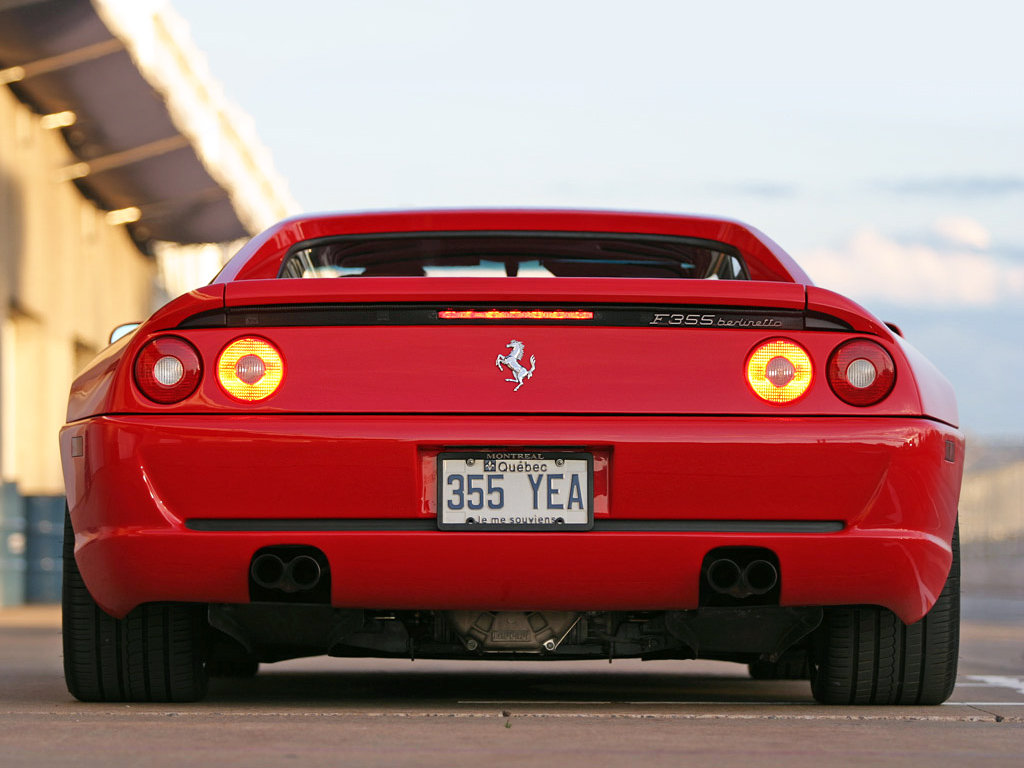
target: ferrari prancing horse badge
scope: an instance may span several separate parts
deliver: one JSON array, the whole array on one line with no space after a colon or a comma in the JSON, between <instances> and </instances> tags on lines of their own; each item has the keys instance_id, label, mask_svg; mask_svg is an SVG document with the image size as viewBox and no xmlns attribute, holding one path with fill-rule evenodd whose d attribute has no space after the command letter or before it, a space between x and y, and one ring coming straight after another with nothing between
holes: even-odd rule
<instances>
[{"instance_id":1,"label":"ferrari prancing horse badge","mask_svg":"<svg viewBox=\"0 0 1024 768\"><path fill-rule=\"evenodd\" d=\"M503 370L502 365L507 366L513 377L505 380L517 384L512 391L517 391L527 379L531 378L536 367L535 355L530 356L530 368L526 369L520 362L524 354L524 343L513 339L505 346L513 351L506 355L499 354L496 359L496 365L499 371Z\"/></svg>"}]
</instances>

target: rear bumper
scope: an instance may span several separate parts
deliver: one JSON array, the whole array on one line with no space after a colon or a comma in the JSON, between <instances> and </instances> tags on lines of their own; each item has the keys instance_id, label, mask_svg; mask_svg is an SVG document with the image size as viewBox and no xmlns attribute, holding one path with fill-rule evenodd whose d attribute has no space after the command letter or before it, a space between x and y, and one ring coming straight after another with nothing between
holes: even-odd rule
<instances>
[{"instance_id":1,"label":"rear bumper","mask_svg":"<svg viewBox=\"0 0 1024 768\"><path fill-rule=\"evenodd\" d=\"M783 605L877 604L890 608L908 623L922 617L933 604L948 574L962 467L963 441L957 430L927 420L880 418L613 417L237 416L156 416L98 417L67 426L60 437L79 568L95 600L115 617L149 601L248 602L248 566L255 551L267 545L298 544L319 547L331 563L333 605L387 609L649 610L695 608L698 604L701 561L708 551L719 546L767 546L779 556ZM443 449L480 446L570 448L592 451L597 458L596 530L578 533L451 532L435 530L434 456ZM817 532L824 521L836 530Z\"/></svg>"}]
</instances>

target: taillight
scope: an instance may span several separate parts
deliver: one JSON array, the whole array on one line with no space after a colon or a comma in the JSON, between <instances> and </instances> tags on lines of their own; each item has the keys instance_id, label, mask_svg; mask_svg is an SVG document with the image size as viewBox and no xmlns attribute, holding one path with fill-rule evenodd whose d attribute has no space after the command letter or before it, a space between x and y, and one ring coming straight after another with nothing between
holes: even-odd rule
<instances>
[{"instance_id":1,"label":"taillight","mask_svg":"<svg viewBox=\"0 0 1024 768\"><path fill-rule=\"evenodd\" d=\"M835 349L830 358L828 369L829 384L836 395L846 403L856 406L869 406L880 402L892 391L896 377L895 365L889 353L877 343L863 339L846 342Z\"/></svg>"},{"instance_id":2,"label":"taillight","mask_svg":"<svg viewBox=\"0 0 1024 768\"><path fill-rule=\"evenodd\" d=\"M805 394L813 381L813 367L806 351L798 345L785 339L774 339L760 345L754 349L747 361L746 374L749 385L758 396L769 403L778 404L785 404L793 402Z\"/></svg>"},{"instance_id":3,"label":"taillight","mask_svg":"<svg viewBox=\"0 0 1024 768\"><path fill-rule=\"evenodd\" d=\"M284 364L281 354L273 345L263 339L252 337L246 337L235 340L222 351L218 359L217 370L218 381L227 394L236 399L249 402L262 400L272 395L279 387L284 377Z\"/></svg>"},{"instance_id":4,"label":"taillight","mask_svg":"<svg viewBox=\"0 0 1024 768\"><path fill-rule=\"evenodd\" d=\"M183 339L171 336L164 336L152 340L143 347L136 358L134 367L135 381L140 390L150 399L158 403L167 404L178 402L190 396L196 389L201 379L202 369L200 357L194 347Z\"/></svg>"}]
</instances>

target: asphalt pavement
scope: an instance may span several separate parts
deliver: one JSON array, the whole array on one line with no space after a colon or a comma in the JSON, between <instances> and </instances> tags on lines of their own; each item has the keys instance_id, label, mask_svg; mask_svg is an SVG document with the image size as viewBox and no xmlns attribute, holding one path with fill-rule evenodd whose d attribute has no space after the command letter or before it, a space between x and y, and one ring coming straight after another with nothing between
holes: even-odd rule
<instances>
[{"instance_id":1,"label":"asphalt pavement","mask_svg":"<svg viewBox=\"0 0 1024 768\"><path fill-rule=\"evenodd\" d=\"M754 681L740 665L712 662L460 662L309 659L264 666L254 680L213 680L207 700L188 705L82 704L68 696L62 679L58 609L48 606L0 610L0 768L37 767L73 762L76 766L177 765L257 766L300 765L391 766L547 766L642 765L787 766L855 765L918 766L1024 766L1024 595L1014 587L992 589L966 562L959 684L949 702L938 707L823 707L812 700L807 681ZM1006 567L992 565L997 585Z\"/></svg>"}]
</instances>

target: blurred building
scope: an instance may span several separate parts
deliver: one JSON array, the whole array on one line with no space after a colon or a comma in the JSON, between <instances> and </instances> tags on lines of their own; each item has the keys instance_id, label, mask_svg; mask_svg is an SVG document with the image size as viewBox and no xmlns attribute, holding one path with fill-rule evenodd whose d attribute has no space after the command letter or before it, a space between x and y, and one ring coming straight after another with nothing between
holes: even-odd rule
<instances>
[{"instance_id":1,"label":"blurred building","mask_svg":"<svg viewBox=\"0 0 1024 768\"><path fill-rule=\"evenodd\" d=\"M256 142L249 118L230 106L207 72L204 57L190 44L186 24L163 2L147 0L0 0L0 477L0 605L53 598L53 586L59 583L59 546L63 517L63 485L56 442L73 376L105 345L115 325L143 319L164 300L208 281L240 241L297 210L283 183L273 172L267 151Z\"/></svg>"},{"instance_id":2,"label":"blurred building","mask_svg":"<svg viewBox=\"0 0 1024 768\"><path fill-rule=\"evenodd\" d=\"M1024 459L1000 464L994 463L971 471L965 475L960 502L960 525L961 539L965 545L987 545L996 544L1004 551L1024 556ZM1024 585L1018 585L1023 595Z\"/></svg>"}]
</instances>

